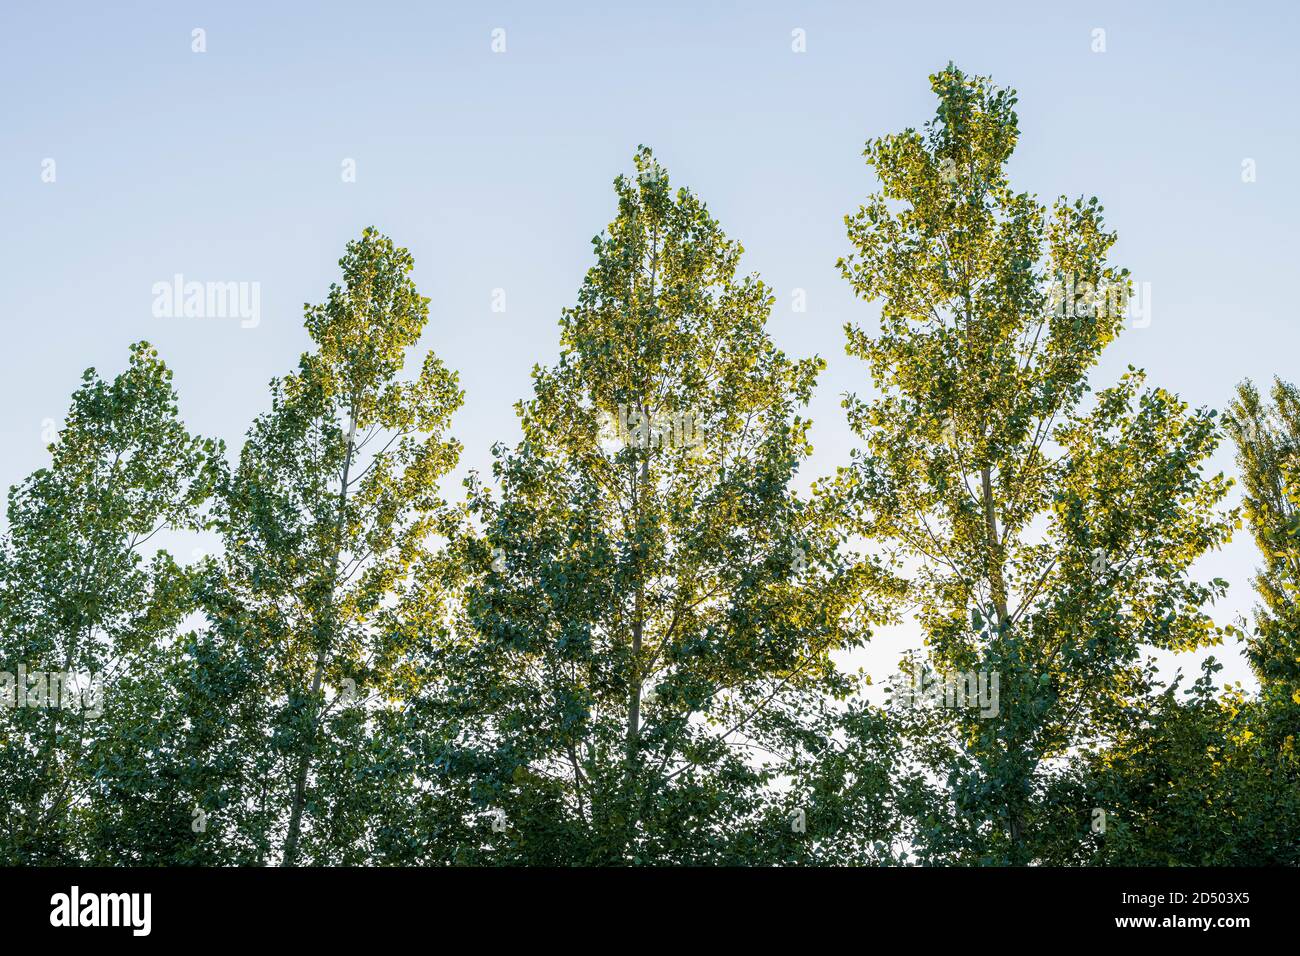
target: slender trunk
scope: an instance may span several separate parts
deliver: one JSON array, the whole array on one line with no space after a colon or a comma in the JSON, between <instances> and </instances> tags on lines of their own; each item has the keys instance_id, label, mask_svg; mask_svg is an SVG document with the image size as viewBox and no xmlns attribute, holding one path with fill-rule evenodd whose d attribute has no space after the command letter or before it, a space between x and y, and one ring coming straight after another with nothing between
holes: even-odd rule
<instances>
[{"instance_id":1,"label":"slender trunk","mask_svg":"<svg viewBox=\"0 0 1300 956\"><path fill-rule=\"evenodd\" d=\"M998 620L999 628L1005 627L1008 620L1007 598L1003 566L1003 550L998 531L996 511L992 490L990 468L986 466L981 469L982 493L985 517L990 589Z\"/></svg>"},{"instance_id":2,"label":"slender trunk","mask_svg":"<svg viewBox=\"0 0 1300 956\"><path fill-rule=\"evenodd\" d=\"M628 783L630 792L634 777L640 729L641 689L641 676L639 667L644 631L644 590L638 571L638 582L634 602L633 619L631 633L631 657L629 707L626 740L626 756ZM645 481L648 477L648 463L643 461L640 472L640 480Z\"/></svg>"},{"instance_id":3,"label":"slender trunk","mask_svg":"<svg viewBox=\"0 0 1300 956\"><path fill-rule=\"evenodd\" d=\"M639 589L635 601L635 618L632 630L632 660L631 685L626 747L629 778L634 774L640 728L641 686L637 663L640 657L643 633L642 612L642 595Z\"/></svg>"},{"instance_id":4,"label":"slender trunk","mask_svg":"<svg viewBox=\"0 0 1300 956\"><path fill-rule=\"evenodd\" d=\"M996 507L993 497L990 468L986 466L981 469L981 484L985 518L990 590L997 617L999 636L1003 633L1009 622L1009 616L1004 571L1004 555L998 529ZM1024 824L1017 794L1005 802L1008 815L1008 834L1012 847L1013 863L1019 864L1024 862L1023 856ZM1015 742L1007 740L1008 752L1015 746Z\"/></svg>"},{"instance_id":5,"label":"slender trunk","mask_svg":"<svg viewBox=\"0 0 1300 956\"><path fill-rule=\"evenodd\" d=\"M309 702L311 710L306 743L297 763L289 825L282 862L282 866L296 866L298 857L302 815L305 803L305 792L310 763L316 746L320 709L318 699L322 687L324 670L327 662L330 642L337 623L337 611L335 607L335 594L345 521L349 476L353 456L356 428L355 401L349 413L350 421L347 446L340 484L339 509L335 530L335 545L332 557L325 613L330 617L327 637L318 647L313 670Z\"/></svg>"},{"instance_id":6,"label":"slender trunk","mask_svg":"<svg viewBox=\"0 0 1300 956\"><path fill-rule=\"evenodd\" d=\"M630 843L639 821L639 803L636 798L636 786L641 715L642 679L640 668L644 628L644 586L642 560L638 553L636 572L637 583L634 604L631 645L630 689L626 746L626 775L625 782L627 817L627 838ZM647 408L647 382L643 379L639 387L638 404L645 432L639 476L634 473L633 492L633 527L640 534L640 516L639 499L642 486L649 485L649 460L654 441L654 426ZM648 302L653 310L656 303L658 237L658 222L652 225L652 236Z\"/></svg>"},{"instance_id":7,"label":"slender trunk","mask_svg":"<svg viewBox=\"0 0 1300 956\"><path fill-rule=\"evenodd\" d=\"M631 657L629 675L629 701L626 740L624 792L624 805L626 809L625 847L631 844L638 823L639 809L636 793L636 783L641 715L641 683L640 661L644 632L644 589L641 577L641 560L637 555L637 580L631 634ZM633 486L634 528L638 527L640 485L648 481L648 458L649 450L648 446L643 449L647 457L641 465ZM645 418L648 436L650 422ZM645 419L644 405L639 403Z\"/></svg>"}]
</instances>

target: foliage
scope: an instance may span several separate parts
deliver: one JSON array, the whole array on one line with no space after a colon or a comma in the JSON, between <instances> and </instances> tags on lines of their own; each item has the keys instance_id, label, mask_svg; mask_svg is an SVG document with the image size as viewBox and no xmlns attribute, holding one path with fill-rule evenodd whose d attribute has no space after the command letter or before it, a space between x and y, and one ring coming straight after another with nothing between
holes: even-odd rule
<instances>
[{"instance_id":1,"label":"foliage","mask_svg":"<svg viewBox=\"0 0 1300 956\"><path fill-rule=\"evenodd\" d=\"M847 396L849 423L867 446L841 474L840 488L854 512L854 531L889 543L900 560L916 566L909 585L934 671L998 674L1001 705L996 718L949 706L919 713L899 707L902 732L917 737L916 760L939 784L917 835L925 857L954 862L1029 862L1048 763L1090 740L1112 736L1130 719L1130 706L1144 692L1143 649L1194 650L1230 633L1211 622L1204 607L1225 590L1224 582L1196 583L1186 575L1193 560L1228 539L1232 520L1215 509L1230 484L1222 475L1204 478L1200 467L1218 442L1213 412L1189 409L1134 369L1085 406L1089 369L1122 328L1128 275L1106 261L1115 236L1106 231L1097 199L1057 200L1051 209L1010 187L1005 168L1019 137L1014 94L950 67L930 78L940 106L927 127L872 140L864 151L882 186L846 223L854 252L840 261L843 274L861 297L881 302L878 332L847 326L848 352L866 361L880 395L869 402Z\"/></svg>"},{"instance_id":2,"label":"foliage","mask_svg":"<svg viewBox=\"0 0 1300 956\"><path fill-rule=\"evenodd\" d=\"M1254 582L1263 604L1255 614L1256 632L1247 649L1260 683L1284 702L1290 698L1300 708L1300 391L1279 379L1274 382L1271 408L1266 405L1252 382L1241 383L1228 417L1228 430L1235 442L1244 491L1244 509L1264 562Z\"/></svg>"},{"instance_id":3,"label":"foliage","mask_svg":"<svg viewBox=\"0 0 1300 956\"><path fill-rule=\"evenodd\" d=\"M27 685L6 687L14 706L0 707L0 806L5 822L1 841L4 862L54 864L77 860L84 840L124 826L136 834L137 848L155 844L159 838L123 821L152 805L151 818L174 811L171 789L136 761L124 762L120 755L128 740L150 734L149 699L169 654L169 640L193 609L192 573L163 549L149 556L145 547L160 532L201 529L206 521L203 506L221 473L220 445L190 435L180 421L170 372L146 342L132 347L129 368L108 383L87 369L51 453L51 462L9 492L8 527L0 551L0 670L15 680L21 672L59 675L62 691L33 705Z\"/></svg>"},{"instance_id":4,"label":"foliage","mask_svg":"<svg viewBox=\"0 0 1300 956\"><path fill-rule=\"evenodd\" d=\"M881 186L846 222L852 248L839 267L857 295L880 304L877 327L847 326L847 351L867 363L875 393L843 401L862 448L831 478L810 482L808 404L824 362L786 356L766 331L774 297L702 202L640 148L572 306L561 313L559 361L533 370L533 395L516 406L523 440L495 447L490 479L471 472L461 502L441 490L461 452L450 423L463 398L456 375L428 351L407 369L429 319L408 252L371 228L348 245L325 302L304 307L311 348L271 389L235 460L182 425L169 371L144 342L111 382L87 370L46 466L12 488L0 551L0 863L193 865L630 864L827 865L963 864L1156 865L1300 864L1300 611L1300 392L1278 380L1269 405L1247 381L1225 417L1187 405L1134 369L1093 392L1089 376L1124 324L1129 274L1108 261L1114 241L1096 198L1042 202L1012 189L1005 170L1019 138L1015 93L949 67L930 78L939 110L924 128L868 141L865 155ZM1196 580L1194 564L1242 523L1223 503L1232 481L1203 473L1224 429L1236 443L1245 514L1262 555L1248 654L1261 690L1216 686L1213 657L1190 688L1161 680L1152 651L1192 652L1246 633L1209 615L1227 583ZM917 623L926 649L904 660L882 708L868 702L870 679L841 665L881 624ZM55 673L78 692L76 707L28 706L28 675ZM162 547L204 533L219 541L219 554L183 563Z\"/></svg>"},{"instance_id":5,"label":"foliage","mask_svg":"<svg viewBox=\"0 0 1300 956\"><path fill-rule=\"evenodd\" d=\"M459 635L439 648L439 760L477 815L482 849L458 851L457 861L735 863L796 852L772 834L789 831L797 792L779 795L778 777L794 772L805 791L817 788L798 752L824 748L828 702L848 696L852 684L832 664L829 652L865 641L873 613L870 594L886 582L873 566L844 560L831 509L792 490L797 469L810 450L798 407L808 400L821 360L791 360L771 344L764 329L773 296L757 277L736 277L742 247L727 238L702 202L684 188L673 193L666 173L643 148L636 156L637 177L616 179L617 217L594 243L596 261L561 324L562 353L557 367L534 371L534 398L518 406L525 438L516 449L496 449L497 498L475 478L469 482L469 506L483 530L461 544L471 573ZM493 839L491 815L502 814L509 827Z\"/></svg>"},{"instance_id":6,"label":"foliage","mask_svg":"<svg viewBox=\"0 0 1300 956\"><path fill-rule=\"evenodd\" d=\"M332 285L326 302L304 310L316 350L303 355L297 372L272 383L271 408L254 422L217 509L225 556L204 592L211 633L194 648L196 676L214 702L235 702L242 713L210 745L233 785L214 805L220 839L231 840L243 860L355 864L368 858L371 821L388 791L387 736L403 726L403 713L428 679L424 652L440 626L449 582L429 571L436 566L435 536L451 534L457 512L441 499L437 481L456 464L460 445L444 435L450 416L463 400L454 375L427 352L412 380L399 379L407 351L417 344L426 323L428 301L414 287L410 254L369 228L339 260L344 282Z\"/></svg>"}]
</instances>

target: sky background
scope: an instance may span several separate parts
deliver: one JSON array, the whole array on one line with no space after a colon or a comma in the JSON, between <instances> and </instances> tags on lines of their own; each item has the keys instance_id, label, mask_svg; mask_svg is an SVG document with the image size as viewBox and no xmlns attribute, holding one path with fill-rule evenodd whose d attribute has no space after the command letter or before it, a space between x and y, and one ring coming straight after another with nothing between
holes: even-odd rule
<instances>
[{"instance_id":1,"label":"sky background","mask_svg":"<svg viewBox=\"0 0 1300 956\"><path fill-rule=\"evenodd\" d=\"M491 444L519 437L512 404L529 393L531 366L556 359L560 309L572 304L592 257L590 241L614 216L613 177L630 169L637 144L651 145L675 182L698 193L778 297L769 330L791 355L819 354L829 362L810 410L816 454L804 478L831 472L854 444L839 405L841 392L871 393L865 365L843 354L844 322L874 323L876 307L856 300L834 264L848 249L842 220L876 185L860 154L866 138L922 125L935 111L927 77L950 62L1018 89L1021 141L1009 167L1013 185L1043 197L1097 195L1120 238L1111 257L1150 289L1151 325L1123 333L1093 376L1094 388L1112 383L1131 362L1190 403L1223 409L1240 379L1300 378L1295 272L1300 195L1297 183L1296 4L1271 0L1238 8L1220 3L675 2L605 3L311 3L9 3L0 8L0 392L0 484L11 485L47 460L41 432L61 418L86 366L111 377L125 366L129 342L149 339L172 369L190 430L225 440L233 457L250 420L268 406L267 381L292 369L308 345L301 305L324 299L346 242L372 224L411 250L432 313L423 343L459 371L467 400L453 427L466 449L450 492L468 468L488 469ZM152 286L179 273L188 280L260 283L260 320L154 318ZM1197 570L1230 580L1231 596L1215 613L1223 623L1250 609L1254 543L1245 531ZM881 678L917 633L908 627L881 633L859 660ZM1227 679L1251 681L1236 645L1217 650ZM192 52L193 29L206 30L206 53ZM806 290L807 312L792 311L793 289ZM493 289L505 289L505 312L492 311ZM1242 182L1243 160L1254 160L1257 181ZM806 53L792 51L793 30L805 31ZM491 51L495 29L505 30L505 53ZM44 160L54 159L55 182L42 182ZM355 161L356 182L343 182L343 162ZM1234 472L1226 447L1212 467ZM1093 52L1095 29L1105 30L1105 52Z\"/></svg>"}]
</instances>

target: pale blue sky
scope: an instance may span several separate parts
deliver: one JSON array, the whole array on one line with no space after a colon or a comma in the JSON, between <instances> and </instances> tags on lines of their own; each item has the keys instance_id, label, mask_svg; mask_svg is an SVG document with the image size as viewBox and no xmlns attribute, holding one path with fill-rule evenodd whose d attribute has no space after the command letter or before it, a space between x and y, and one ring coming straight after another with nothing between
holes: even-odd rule
<instances>
[{"instance_id":1,"label":"pale blue sky","mask_svg":"<svg viewBox=\"0 0 1300 956\"><path fill-rule=\"evenodd\" d=\"M1222 3L692 3L321 3L294 14L285 3L6 4L0 22L0 315L7 345L0 353L0 484L9 485L43 462L42 420L60 417L84 367L116 373L132 340L150 339L173 368L189 426L236 447L250 419L265 407L267 379L292 368L306 344L300 305L323 298L345 243L371 223L411 249L433 316L424 342L461 373L468 401L454 423L469 467L486 467L492 442L517 437L511 403L527 394L532 363L554 360L560 308L572 303L590 259L590 240L614 214L611 184L641 142L653 147L673 178L701 195L779 298L771 333L791 354L819 353L830 362L811 410L817 454L809 478L845 460L851 443L838 393L868 389L864 365L843 355L843 322L875 315L853 297L834 265L847 248L842 219L874 186L859 154L865 138L923 123L934 111L926 77L949 61L1019 89L1022 141L1012 165L1013 183L1043 196L1097 194L1120 238L1114 257L1152 290L1152 324L1128 331L1109 351L1094 382L1108 384L1131 362L1192 403L1223 407L1240 378L1300 377L1294 272L1298 215L1295 5L1276 0L1236 8ZM151 287L179 272L194 280L260 282L261 324L245 330L236 319L154 318ZM1222 619L1249 608L1253 544L1245 534L1201 567L1234 585ZM909 637L883 634L868 659L877 674ZM806 289L808 312L791 311L792 289ZM193 28L206 30L206 53L191 52ZM506 313L491 311L493 289L506 289ZM493 29L505 29L506 53L491 52ZM1243 159L1255 160L1258 181L1242 183ZM806 53L791 51L794 29L806 31ZM41 182L43 160L55 160L56 182ZM356 183L342 182L341 164L355 159ZM1105 29L1106 52L1092 52L1094 28Z\"/></svg>"}]
</instances>

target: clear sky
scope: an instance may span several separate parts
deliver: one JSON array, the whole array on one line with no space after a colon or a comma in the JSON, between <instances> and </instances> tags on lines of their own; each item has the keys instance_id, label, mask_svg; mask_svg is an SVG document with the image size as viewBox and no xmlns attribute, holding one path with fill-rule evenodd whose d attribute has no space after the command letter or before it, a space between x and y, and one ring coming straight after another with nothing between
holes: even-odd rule
<instances>
[{"instance_id":1,"label":"clear sky","mask_svg":"<svg viewBox=\"0 0 1300 956\"><path fill-rule=\"evenodd\" d=\"M433 300L425 344L460 372L468 400L453 429L466 446L462 468L487 468L491 443L518 437L511 404L528 393L531 365L555 359L560 308L572 304L591 257L590 240L615 214L611 183L641 143L652 146L676 183L697 191L778 296L770 331L790 354L818 353L830 362L811 410L817 451L808 478L845 462L852 440L838 403L843 390L870 391L864 365L843 355L843 323L873 320L874 308L855 300L834 265L847 248L842 221L875 184L860 155L865 138L923 124L935 108L926 77L949 62L1018 89L1022 140L1011 167L1013 185L1044 197L1098 195L1120 239L1113 258L1150 290L1151 324L1128 330L1108 352L1093 383L1110 384L1130 362L1193 404L1223 408L1240 379L1300 378L1294 269L1298 244L1296 5L1292 3L909 3L847 2L323 3L223 3L5 4L0 10L0 408L0 484L10 485L44 462L43 422L61 417L85 367L110 375L124 367L129 342L148 338L174 370L187 424L236 448L251 418L267 406L266 381L293 368L307 343L301 304L323 300L345 243L371 223L413 251L418 285ZM260 283L260 322L246 329L237 318L156 318L153 287L179 273L187 280ZM1250 609L1254 544L1246 533L1199 567L1233 584L1221 620ZM915 635L882 634L865 660L878 676ZM1231 680L1248 677L1234 646L1220 651ZM806 290L807 312L792 311L793 290ZM492 311L495 289L505 290L505 312ZM195 28L204 30L206 52L193 52ZM504 30L505 52L493 52L494 30ZM1243 161L1253 160L1254 182L1243 182ZM1226 449L1213 464L1232 471Z\"/></svg>"}]
</instances>

